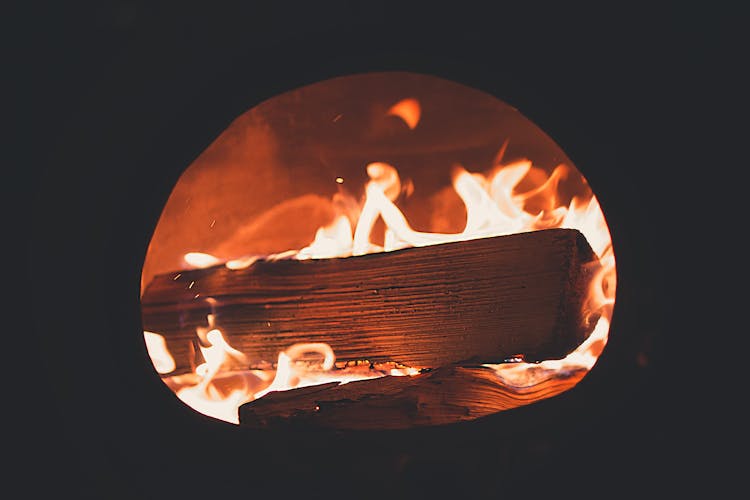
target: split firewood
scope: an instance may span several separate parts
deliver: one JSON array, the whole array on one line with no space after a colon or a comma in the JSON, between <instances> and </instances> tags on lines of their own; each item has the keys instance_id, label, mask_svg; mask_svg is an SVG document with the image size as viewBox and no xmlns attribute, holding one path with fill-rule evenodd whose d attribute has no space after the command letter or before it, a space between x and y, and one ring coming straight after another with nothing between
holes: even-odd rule
<instances>
[{"instance_id":1,"label":"split firewood","mask_svg":"<svg viewBox=\"0 0 750 500\"><path fill-rule=\"evenodd\" d=\"M286 428L294 426L342 430L395 429L447 424L471 420L538 401L572 388L587 373L585 368L562 371L547 371L539 366L539 373L528 372L530 382L520 385L501 378L491 367L448 366L414 376L390 376L341 384L335 382L284 391L271 392L259 399L242 405L239 409L240 426L256 428Z\"/></svg>"},{"instance_id":2,"label":"split firewood","mask_svg":"<svg viewBox=\"0 0 750 500\"><path fill-rule=\"evenodd\" d=\"M518 355L528 361L562 358L583 342L591 332L595 323L584 309L585 298L598 261L582 233L572 229L549 229L531 232L448 243L352 257L310 260L258 260L245 269L231 269L224 265L157 275L145 289L142 298L143 329L163 335L177 366L171 375L192 370L201 340L195 331L206 327L209 314L230 345L245 354L250 368L273 365L281 351L294 343L316 342L329 344L339 361L394 362L417 368L436 368L456 363L495 363Z\"/></svg>"}]
</instances>

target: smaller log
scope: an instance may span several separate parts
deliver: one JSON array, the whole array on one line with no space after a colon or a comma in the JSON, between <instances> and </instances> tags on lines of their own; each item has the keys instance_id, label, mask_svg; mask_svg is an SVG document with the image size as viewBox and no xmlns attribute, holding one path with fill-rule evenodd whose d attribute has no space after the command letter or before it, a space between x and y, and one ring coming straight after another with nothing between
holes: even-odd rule
<instances>
[{"instance_id":1,"label":"smaller log","mask_svg":"<svg viewBox=\"0 0 750 500\"><path fill-rule=\"evenodd\" d=\"M403 429L468 421L542 400L570 389L584 377L587 371L583 368L563 371L545 371L540 365L538 373L531 374L530 382L518 386L502 378L491 368L480 366L461 366L451 365L414 376L390 376L341 384L335 382L285 391L271 392L259 399L239 406L239 426L268 429L301 426L312 428L344 430Z\"/></svg>"}]
</instances>

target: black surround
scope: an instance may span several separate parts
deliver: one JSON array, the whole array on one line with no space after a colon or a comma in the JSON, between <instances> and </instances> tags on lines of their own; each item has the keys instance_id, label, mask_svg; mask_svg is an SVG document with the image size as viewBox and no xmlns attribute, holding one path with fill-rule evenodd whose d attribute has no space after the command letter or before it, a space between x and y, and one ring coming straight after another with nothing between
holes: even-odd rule
<instances>
[{"instance_id":1,"label":"black surround","mask_svg":"<svg viewBox=\"0 0 750 500\"><path fill-rule=\"evenodd\" d=\"M29 135L22 158L31 162L28 237L25 305L32 307L24 322L37 349L34 410L27 415L19 458L33 474L23 486L96 498L288 498L293 491L306 497L459 498L493 498L552 493L598 497L600 491L686 490L701 479L684 473L690 447L679 436L688 425L673 406L680 391L669 394L667 302L663 264L672 234L658 212L679 200L663 187L673 184L683 168L673 155L683 126L675 118L687 91L676 85L685 75L686 47L665 39L665 32L683 36L688 31L665 9L644 15L628 11L573 16L559 9L536 12L438 12L436 7L361 8L346 4L319 12L313 6L247 7L239 11L174 6L173 10L125 3L76 11L51 8L43 16L29 11L29 28L39 35L18 61L27 63L34 115L18 122ZM296 429L277 434L245 431L197 414L178 401L152 370L140 332L139 278L149 239L169 192L184 168L240 113L283 91L338 75L399 69L436 75L483 90L514 106L558 142L592 184L609 223L617 259L618 291L609 344L593 370L576 388L556 398L466 424L409 431L329 434Z\"/></svg>"}]
</instances>

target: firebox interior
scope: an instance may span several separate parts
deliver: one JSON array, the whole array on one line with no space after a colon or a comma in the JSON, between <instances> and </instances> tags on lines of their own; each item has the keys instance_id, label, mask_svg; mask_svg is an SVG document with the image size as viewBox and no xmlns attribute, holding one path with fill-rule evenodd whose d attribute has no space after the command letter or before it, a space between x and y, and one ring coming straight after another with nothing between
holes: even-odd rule
<instances>
[{"instance_id":1,"label":"firebox interior","mask_svg":"<svg viewBox=\"0 0 750 500\"><path fill-rule=\"evenodd\" d=\"M491 388L472 393L483 405L464 406L459 415L442 411L408 420L408 425L427 425L472 419L558 394L575 385L590 370L606 344L615 288L614 254L605 219L587 180L555 142L515 108L481 91L429 75L400 72L386 72L339 77L290 91L261 103L237 117L183 173L168 198L148 248L142 275L145 338L155 368L169 387L195 411L238 424L243 413L266 425L279 419L266 418L264 407L285 417L306 412L316 417L332 406L331 426L356 427L357 411L338 402L386 401L415 400L418 407L437 406L434 390L424 391L422 380L431 380L455 396L470 386ZM575 312L587 321L586 334L574 348L553 358L529 362L523 352L500 358L437 366L403 363L403 359L341 359L334 348L314 336L300 343L306 332L287 332L282 324L275 333L296 340L258 362L252 339L262 344L262 336L247 330L244 341L221 328L229 310L221 307L238 296L237 288L207 289L198 277L212 269L223 268L222 275L248 274L275 263L352 259L420 248L428 252L443 245L510 235L564 229L579 231L596 258L579 262L586 289ZM167 308L181 328L188 323L190 304L201 303L209 312L200 326L190 326L190 341L160 331L147 313L149 288L161 278L173 281L183 295ZM553 279L551 272L535 270L518 288ZM400 389L371 388L356 394L356 389L377 378ZM388 428L395 422L388 416L365 426ZM271 289L262 306L268 310L279 306ZM403 331L403 344L409 346L409 336L426 332ZM496 315L515 306L507 299ZM344 314L360 315L356 303ZM473 328L463 328L464 339L472 337ZM319 318L324 325L339 318ZM362 342L355 331L350 342ZM287 398L300 395L290 407ZM272 402L287 397L278 408Z\"/></svg>"}]
</instances>

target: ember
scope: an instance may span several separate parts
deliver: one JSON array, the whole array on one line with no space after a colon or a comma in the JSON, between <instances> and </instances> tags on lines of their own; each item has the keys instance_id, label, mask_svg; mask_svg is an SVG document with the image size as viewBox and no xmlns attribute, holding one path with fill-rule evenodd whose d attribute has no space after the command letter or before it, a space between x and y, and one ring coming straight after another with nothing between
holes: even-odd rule
<instances>
[{"instance_id":1,"label":"ember","mask_svg":"<svg viewBox=\"0 0 750 500\"><path fill-rule=\"evenodd\" d=\"M279 248L265 254L237 252L238 243L225 243L219 252L190 251L183 254L183 266L162 274L145 275L142 298L146 342L155 368L180 399L199 412L236 424L269 426L294 419L330 428L398 428L469 420L557 395L573 387L593 366L606 345L615 292L615 261L609 231L598 201L583 177L569 163L559 163L551 172L524 158L504 162L510 141L506 139L488 171L472 171L454 162L451 191L438 191L432 199L432 231L417 230L402 205L413 205L412 194L421 186L401 176L399 166L377 160L363 166L367 178L361 198L348 190L350 176L333 176L336 191L329 200L311 193L274 205L257 218L252 229L288 226L292 233L301 223L288 217L300 207L318 206L313 218L327 219L299 249ZM402 119L401 134L416 134L428 120L426 108L417 97L405 97L383 108L382 117ZM262 277L275 269L313 269L311 286L286 270L272 281ZM375 303L361 293L413 287L417 295L378 297ZM456 265L454 273L430 274L415 264L425 258L440 269ZM349 274L343 263L357 262L366 255L371 270ZM431 282L446 279L467 285L438 293ZM393 332L390 337L368 335L358 321L368 321L375 330ZM449 232L447 219L464 218L462 231ZM261 304L267 313L247 316L251 304ZM461 295L458 289L483 290L484 295ZM383 287L381 272L390 273L391 285ZM351 113L337 113L335 123L344 123ZM455 294L443 307L440 294ZM330 281L337 272L345 278ZM386 299L390 308L379 308Z\"/></svg>"}]
</instances>

